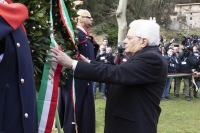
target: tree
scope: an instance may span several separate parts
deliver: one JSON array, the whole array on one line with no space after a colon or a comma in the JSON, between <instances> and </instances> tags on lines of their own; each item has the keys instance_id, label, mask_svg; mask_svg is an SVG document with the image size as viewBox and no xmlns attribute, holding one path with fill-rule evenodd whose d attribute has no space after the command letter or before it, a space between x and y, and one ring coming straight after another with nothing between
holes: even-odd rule
<instances>
[{"instance_id":1,"label":"tree","mask_svg":"<svg viewBox=\"0 0 200 133\"><path fill-rule=\"evenodd\" d=\"M118 42L122 42L125 38L127 31L127 27L126 14L127 4L127 0L119 0L119 4L118 8L116 12L116 16L118 25Z\"/></svg>"}]
</instances>

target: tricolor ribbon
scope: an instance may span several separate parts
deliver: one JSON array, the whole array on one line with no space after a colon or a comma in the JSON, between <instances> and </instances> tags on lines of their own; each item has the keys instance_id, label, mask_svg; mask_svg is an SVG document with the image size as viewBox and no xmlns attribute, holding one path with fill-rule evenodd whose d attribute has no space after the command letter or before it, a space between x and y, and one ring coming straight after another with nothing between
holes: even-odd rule
<instances>
[{"instance_id":1,"label":"tricolor ribbon","mask_svg":"<svg viewBox=\"0 0 200 133\"><path fill-rule=\"evenodd\" d=\"M76 110L75 106L76 100L75 85L75 80L73 77L72 86L72 102L74 110L74 122L71 123L74 124L75 124L75 129L76 133L78 133L78 126L76 120Z\"/></svg>"},{"instance_id":2,"label":"tricolor ribbon","mask_svg":"<svg viewBox=\"0 0 200 133\"><path fill-rule=\"evenodd\" d=\"M191 70L193 74L192 76L192 80L190 81L192 81L194 86L195 86L196 91L198 91L199 88L198 87L196 84L195 79L194 78L199 76L200 74L199 72L198 72L194 69Z\"/></svg>"},{"instance_id":3,"label":"tricolor ribbon","mask_svg":"<svg viewBox=\"0 0 200 133\"><path fill-rule=\"evenodd\" d=\"M38 96L37 104L38 106L38 117L39 127L38 132L41 133L51 133L54 120L57 106L58 94L58 88L60 73L62 69L62 66L57 63L53 62L46 62L44 65L43 73L42 78L40 89ZM49 2L51 3L50 10L50 18L51 26L50 30L53 32L50 35L51 42L50 46L56 47L57 49L61 50L61 49L54 39L53 31L53 27L52 8L52 0ZM56 127L59 128L60 130L60 127ZM57 126L59 125L58 123Z\"/></svg>"},{"instance_id":4,"label":"tricolor ribbon","mask_svg":"<svg viewBox=\"0 0 200 133\"><path fill-rule=\"evenodd\" d=\"M198 86L197 86L194 78L193 76L191 80L194 86L195 86L195 90L198 91Z\"/></svg>"},{"instance_id":5,"label":"tricolor ribbon","mask_svg":"<svg viewBox=\"0 0 200 133\"><path fill-rule=\"evenodd\" d=\"M75 43L75 39L74 30L69 16L68 11L65 4L63 0L58 0L59 2L59 7L61 18L62 21L66 28L71 39L73 44L74 44L75 48L77 51L78 52L77 56L78 60L80 57L80 53L78 49L78 48ZM75 81L73 76L72 87L72 102L74 110L74 122L71 123L74 124L75 124L75 129L76 133L78 133L78 126L76 122L76 107L75 109L76 101L75 85Z\"/></svg>"},{"instance_id":6,"label":"tricolor ribbon","mask_svg":"<svg viewBox=\"0 0 200 133\"><path fill-rule=\"evenodd\" d=\"M176 73L172 74L168 74L167 77L181 77L190 76L194 73Z\"/></svg>"},{"instance_id":7,"label":"tricolor ribbon","mask_svg":"<svg viewBox=\"0 0 200 133\"><path fill-rule=\"evenodd\" d=\"M78 60L80 58L80 54L77 46L76 45L75 40L75 36L73 27L70 19L68 11L65 4L63 0L58 0L59 2L59 7L61 18L62 21L66 28L66 30L67 30L70 37L74 46L78 53L77 56Z\"/></svg>"},{"instance_id":8,"label":"tricolor ribbon","mask_svg":"<svg viewBox=\"0 0 200 133\"><path fill-rule=\"evenodd\" d=\"M198 86L197 86L194 78L199 76L200 74L200 73L199 73L194 69L190 70L193 72L191 73L180 73L168 74L167 76L168 78L175 77L179 77L192 76L191 80L195 87L196 91L198 91Z\"/></svg>"}]
</instances>

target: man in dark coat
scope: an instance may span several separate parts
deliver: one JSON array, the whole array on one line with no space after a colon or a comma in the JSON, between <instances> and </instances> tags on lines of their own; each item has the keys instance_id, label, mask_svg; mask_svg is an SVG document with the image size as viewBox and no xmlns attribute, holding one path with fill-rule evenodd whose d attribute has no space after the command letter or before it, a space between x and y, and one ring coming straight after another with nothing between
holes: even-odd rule
<instances>
[{"instance_id":1,"label":"man in dark coat","mask_svg":"<svg viewBox=\"0 0 200 133\"><path fill-rule=\"evenodd\" d=\"M8 1L0 2L0 53L1 57L0 66L0 133L37 133L38 131L37 109L36 102L36 92L34 78L33 67L29 44L28 45L28 40L23 27L21 25L24 20L28 18L28 12L27 8L23 5L18 3L12 3L8 4Z\"/></svg>"},{"instance_id":2,"label":"man in dark coat","mask_svg":"<svg viewBox=\"0 0 200 133\"><path fill-rule=\"evenodd\" d=\"M75 123L78 127L78 133L95 133L95 110L94 103L93 92L92 85L93 87L93 82L87 80L83 80L75 78L75 88L76 100L75 107L76 123L75 122L74 117L74 108L72 102L73 102L72 95L72 82L73 78L70 74L66 82L66 85L61 87L59 97L58 108L61 125L62 126L65 133L75 133ZM88 28L91 27L93 20L90 13L86 10L85 10L80 9L77 13L79 15L78 20L77 26L79 43L78 48L80 53L89 59L94 60L95 60L96 54L98 50L99 46L94 40L92 36L90 36L88 32Z\"/></svg>"},{"instance_id":3,"label":"man in dark coat","mask_svg":"<svg viewBox=\"0 0 200 133\"><path fill-rule=\"evenodd\" d=\"M165 86L167 75L167 65L166 61L159 50L159 41L160 37L159 30L160 29L159 25L152 21L148 20L135 20L130 24L130 28L127 34L126 38L123 42L125 46L125 52L130 54L131 56L127 62L122 65L117 66L100 63L95 61L91 61L86 58L82 56L80 59L84 61L77 61L72 59L64 53L52 47L51 46L51 50L54 54L50 55L56 58L56 61L54 58L50 60L58 63L74 70L74 76L81 79L94 80L98 82L104 82L112 84L108 93L107 100L105 116L105 126L104 133L156 133L158 121L161 110L159 106L162 94Z\"/></svg>"},{"instance_id":4,"label":"man in dark coat","mask_svg":"<svg viewBox=\"0 0 200 133\"><path fill-rule=\"evenodd\" d=\"M191 70L194 69L195 66L197 62L197 58L194 54L193 52L193 48L191 47L185 47L187 48L183 49L183 56L184 57L180 58L180 62L181 62L179 66L179 68L177 72L182 73L191 73ZM193 76L185 76L183 77L184 81L184 88L185 100L190 101L190 81L192 77ZM175 86L176 88L175 93L173 97L174 98L179 98L180 86L182 78L180 77L178 78L176 78L176 86Z\"/></svg>"}]
</instances>

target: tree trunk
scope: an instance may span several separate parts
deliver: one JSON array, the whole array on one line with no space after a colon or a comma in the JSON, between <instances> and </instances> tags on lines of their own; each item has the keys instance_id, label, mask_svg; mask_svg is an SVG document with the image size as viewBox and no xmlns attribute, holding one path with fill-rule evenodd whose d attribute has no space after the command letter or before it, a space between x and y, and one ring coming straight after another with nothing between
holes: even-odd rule
<instances>
[{"instance_id":1,"label":"tree trunk","mask_svg":"<svg viewBox=\"0 0 200 133\"><path fill-rule=\"evenodd\" d=\"M127 1L129 0L119 0L119 3L118 8L116 12L117 21L118 25L118 42L121 42L125 39L127 31L127 22L126 17Z\"/></svg>"}]
</instances>

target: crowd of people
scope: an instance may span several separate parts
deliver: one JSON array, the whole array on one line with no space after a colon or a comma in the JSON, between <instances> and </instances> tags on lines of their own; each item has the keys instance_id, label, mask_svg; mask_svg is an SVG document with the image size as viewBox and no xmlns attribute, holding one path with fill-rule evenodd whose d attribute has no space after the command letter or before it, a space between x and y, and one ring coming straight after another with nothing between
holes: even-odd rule
<instances>
[{"instance_id":1,"label":"crowd of people","mask_svg":"<svg viewBox=\"0 0 200 133\"><path fill-rule=\"evenodd\" d=\"M125 63L129 58L130 57L129 55L125 53L123 47L122 49L118 49L116 53L115 54L114 56L113 52L112 47L110 47L108 46L109 42L107 38L105 38L107 37L103 38L103 40L102 44L100 44L99 50L98 52L95 60L99 62L105 63L106 64L117 65L121 65ZM110 86L110 84L106 83L100 83L94 82L93 85L93 89L94 99L96 99L96 94L97 84L99 87L99 92L101 92L102 96L102 98L106 100L107 99L106 97L106 93L107 93Z\"/></svg>"},{"instance_id":2,"label":"crowd of people","mask_svg":"<svg viewBox=\"0 0 200 133\"><path fill-rule=\"evenodd\" d=\"M183 81L184 82L183 93L185 96L186 101L190 101L191 97L198 98L198 89L200 86L200 79L198 76L194 77L192 75L188 75L176 77L175 75L177 74L182 73L192 73L193 68L194 69L199 72L200 70L200 64L199 41L200 40L199 36L195 35L191 35L187 37L183 36L182 34L178 33L178 35L182 36L183 40L181 44L179 45L173 41L177 39L173 39L168 43L163 46L160 46L160 50L162 54L166 59L168 63L168 75L173 75L175 76L168 76L166 84L165 89L162 96L162 100L166 100L173 99L169 97L169 94L171 86L172 81L174 80L174 94L173 98L179 98L181 81ZM196 88L194 84L198 85L197 86ZM194 80L191 79L195 78L194 79ZM196 82L191 82L194 81Z\"/></svg>"}]
</instances>

